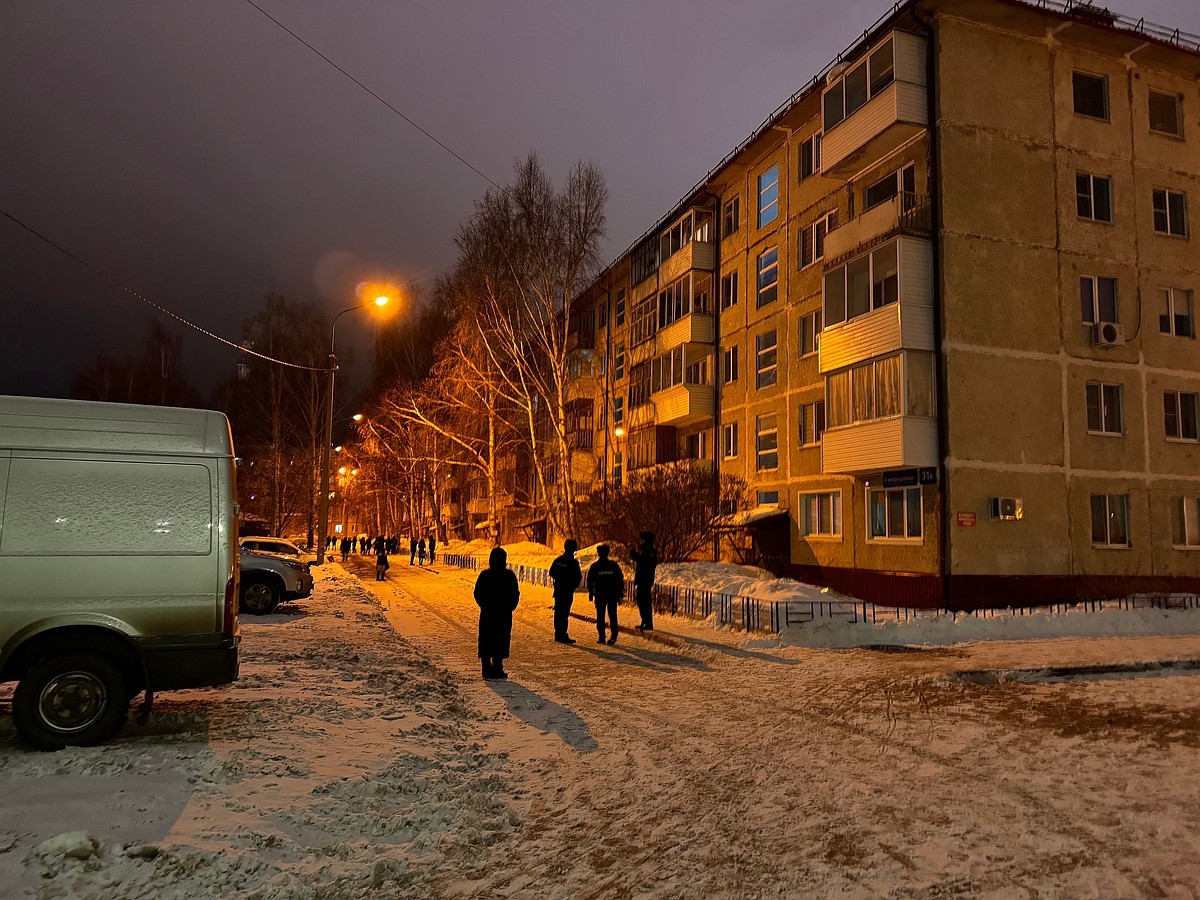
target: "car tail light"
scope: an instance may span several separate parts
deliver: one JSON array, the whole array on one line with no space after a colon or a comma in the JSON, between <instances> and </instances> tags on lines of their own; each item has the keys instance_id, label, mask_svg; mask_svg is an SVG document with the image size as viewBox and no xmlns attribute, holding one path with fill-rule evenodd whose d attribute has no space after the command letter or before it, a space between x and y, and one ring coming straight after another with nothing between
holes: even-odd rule
<instances>
[{"instance_id":1,"label":"car tail light","mask_svg":"<svg viewBox=\"0 0 1200 900\"><path fill-rule=\"evenodd\" d=\"M232 572L227 581L225 588L222 632L231 635L236 633L238 629L237 608L237 579Z\"/></svg>"}]
</instances>

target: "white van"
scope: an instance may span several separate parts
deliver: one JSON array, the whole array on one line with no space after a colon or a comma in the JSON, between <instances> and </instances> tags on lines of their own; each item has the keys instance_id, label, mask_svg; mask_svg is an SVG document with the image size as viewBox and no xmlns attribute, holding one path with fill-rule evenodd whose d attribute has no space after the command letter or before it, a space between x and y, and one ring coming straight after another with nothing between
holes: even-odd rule
<instances>
[{"instance_id":1,"label":"white van","mask_svg":"<svg viewBox=\"0 0 1200 900\"><path fill-rule=\"evenodd\" d=\"M233 447L228 420L219 412L0 395L0 682L18 681L12 710L19 733L42 750L102 742L122 725L134 695L146 691L140 718L148 716L154 691L225 684L237 679L240 632L237 611L239 577Z\"/></svg>"}]
</instances>

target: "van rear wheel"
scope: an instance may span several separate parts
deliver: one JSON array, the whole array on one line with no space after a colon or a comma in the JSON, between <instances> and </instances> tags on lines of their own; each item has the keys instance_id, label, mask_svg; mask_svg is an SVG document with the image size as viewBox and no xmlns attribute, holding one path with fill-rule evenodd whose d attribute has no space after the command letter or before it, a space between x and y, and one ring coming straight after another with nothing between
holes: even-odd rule
<instances>
[{"instance_id":1,"label":"van rear wheel","mask_svg":"<svg viewBox=\"0 0 1200 900\"><path fill-rule=\"evenodd\" d=\"M243 580L241 590L241 605L242 609L254 615L265 615L274 611L281 601L281 592L275 584L266 580Z\"/></svg>"},{"instance_id":2,"label":"van rear wheel","mask_svg":"<svg viewBox=\"0 0 1200 900\"><path fill-rule=\"evenodd\" d=\"M69 746L90 746L104 741L119 729L128 711L128 687L118 667L109 659L95 653L67 653L38 662L21 678L14 696L13 715L17 730L28 743L41 750L57 750Z\"/></svg>"}]
</instances>

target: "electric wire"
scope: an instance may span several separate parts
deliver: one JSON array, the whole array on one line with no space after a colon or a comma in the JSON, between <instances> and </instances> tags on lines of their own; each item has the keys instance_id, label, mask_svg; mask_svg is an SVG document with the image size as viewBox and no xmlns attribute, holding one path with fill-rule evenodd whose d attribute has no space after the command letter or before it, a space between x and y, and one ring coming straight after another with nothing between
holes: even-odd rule
<instances>
[{"instance_id":1,"label":"electric wire","mask_svg":"<svg viewBox=\"0 0 1200 900\"><path fill-rule=\"evenodd\" d=\"M264 16L339 72L367 93L458 160L498 190L502 190L500 185L388 101L338 64L329 57L289 28L252 0L245 1Z\"/></svg>"},{"instance_id":2,"label":"electric wire","mask_svg":"<svg viewBox=\"0 0 1200 900\"><path fill-rule=\"evenodd\" d=\"M0 214L28 232L70 258L93 274L135 297L151 307L208 337L244 353L284 367L315 372L328 372L329 368L309 366L290 362L265 355L214 333L159 304L123 283L64 247L0 207Z\"/></svg>"}]
</instances>

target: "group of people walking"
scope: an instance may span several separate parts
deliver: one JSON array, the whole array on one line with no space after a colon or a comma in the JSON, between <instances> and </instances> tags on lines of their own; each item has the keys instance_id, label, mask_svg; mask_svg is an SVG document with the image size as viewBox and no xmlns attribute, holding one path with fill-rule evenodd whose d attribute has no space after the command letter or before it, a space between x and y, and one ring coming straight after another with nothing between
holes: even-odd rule
<instances>
[{"instance_id":1,"label":"group of people walking","mask_svg":"<svg viewBox=\"0 0 1200 900\"><path fill-rule=\"evenodd\" d=\"M473 597L480 608L478 649L483 678L489 680L507 679L502 660L509 657L511 646L512 615L519 602L519 588L515 573L507 568L507 552L501 548L491 550L488 568L481 572L476 581ZM616 561L611 558L611 547L602 543L597 548L598 559L588 569L586 583L589 600L595 605L598 643L616 644L618 633L617 606L625 594L624 574ZM581 566L575 555L578 550L577 540L569 539L564 542L563 553L553 561L548 572L553 585L554 617L554 641L568 645L576 643L567 632L575 593L584 580ZM641 544L629 552L635 566L634 584L641 621L637 629L643 632L653 629L652 591L658 559L653 533L647 531L640 534Z\"/></svg>"},{"instance_id":2,"label":"group of people walking","mask_svg":"<svg viewBox=\"0 0 1200 900\"><path fill-rule=\"evenodd\" d=\"M435 536L430 535L427 542L424 537L419 539L414 537L410 539L410 565L414 565L414 560L419 567L425 565L426 555L428 551L428 560L431 565L436 562L437 541Z\"/></svg>"}]
</instances>

